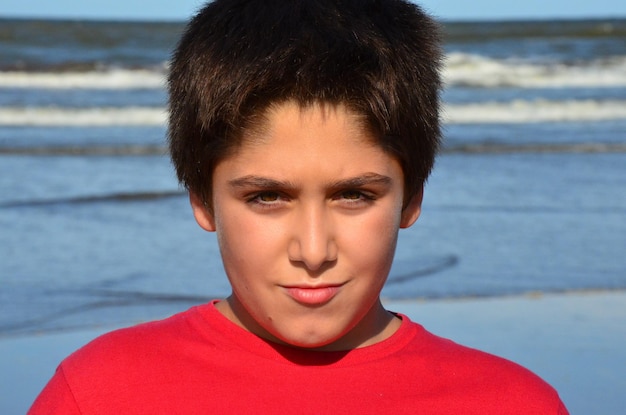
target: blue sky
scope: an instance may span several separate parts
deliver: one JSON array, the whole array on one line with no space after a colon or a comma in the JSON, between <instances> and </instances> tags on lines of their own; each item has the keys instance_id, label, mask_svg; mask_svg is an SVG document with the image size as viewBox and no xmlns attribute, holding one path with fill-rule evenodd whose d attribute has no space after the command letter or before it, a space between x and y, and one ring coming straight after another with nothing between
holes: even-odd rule
<instances>
[{"instance_id":1,"label":"blue sky","mask_svg":"<svg viewBox=\"0 0 626 415\"><path fill-rule=\"evenodd\" d=\"M119 19L162 20L185 20L202 4L204 0L154 0L150 1L140 0L1 0L0 5L0 17L39 17ZM424 0L418 2L436 16L448 20L519 18L571 18L600 17L626 17L626 0L598 0L581 2L568 0L526 0L511 2L504 0Z\"/></svg>"}]
</instances>

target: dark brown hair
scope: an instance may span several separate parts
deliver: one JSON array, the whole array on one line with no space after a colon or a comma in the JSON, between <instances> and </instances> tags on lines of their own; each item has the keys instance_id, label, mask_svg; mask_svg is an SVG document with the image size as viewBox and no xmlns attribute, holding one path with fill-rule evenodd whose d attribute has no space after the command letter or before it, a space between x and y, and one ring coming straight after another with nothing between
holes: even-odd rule
<instances>
[{"instance_id":1,"label":"dark brown hair","mask_svg":"<svg viewBox=\"0 0 626 415\"><path fill-rule=\"evenodd\" d=\"M402 0L217 0L207 4L189 23L174 53L168 78L170 115L168 136L172 160L182 185L210 204L212 175L215 165L235 150L240 143L243 131L272 105L291 99L304 107L317 102L325 104L343 104L364 118L384 150L397 157L403 169L405 184L405 201L417 193L430 173L440 141L439 105L441 49L437 24L417 6Z\"/></svg>"}]
</instances>

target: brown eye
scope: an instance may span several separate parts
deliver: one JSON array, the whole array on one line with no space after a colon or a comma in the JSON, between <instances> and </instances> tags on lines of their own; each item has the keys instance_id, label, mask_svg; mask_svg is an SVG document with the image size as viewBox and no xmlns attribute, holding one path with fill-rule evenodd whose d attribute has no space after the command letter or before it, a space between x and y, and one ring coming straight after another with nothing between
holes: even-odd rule
<instances>
[{"instance_id":1,"label":"brown eye","mask_svg":"<svg viewBox=\"0 0 626 415\"><path fill-rule=\"evenodd\" d=\"M257 199L261 202L268 203L277 201L279 199L279 195L277 193L273 192L267 192L257 195Z\"/></svg>"},{"instance_id":2,"label":"brown eye","mask_svg":"<svg viewBox=\"0 0 626 415\"><path fill-rule=\"evenodd\" d=\"M346 191L342 193L342 197L345 199L352 200L358 200L362 198L363 196L363 194L361 192L357 191Z\"/></svg>"}]
</instances>

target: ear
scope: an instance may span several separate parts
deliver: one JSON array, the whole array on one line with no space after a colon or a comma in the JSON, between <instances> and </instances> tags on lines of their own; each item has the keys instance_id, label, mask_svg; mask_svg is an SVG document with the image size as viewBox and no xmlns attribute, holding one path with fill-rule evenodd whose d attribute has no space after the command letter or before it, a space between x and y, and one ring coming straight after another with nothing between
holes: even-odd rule
<instances>
[{"instance_id":1,"label":"ear","mask_svg":"<svg viewBox=\"0 0 626 415\"><path fill-rule=\"evenodd\" d=\"M216 229L214 215L202 200L202 199L192 192L189 193L190 202L195 219L199 226L205 230L213 233Z\"/></svg>"},{"instance_id":2,"label":"ear","mask_svg":"<svg viewBox=\"0 0 626 415\"><path fill-rule=\"evenodd\" d=\"M420 191L412 196L409 202L403 210L401 215L400 228L407 228L413 225L420 215L421 211L421 206L423 198L423 186Z\"/></svg>"}]
</instances>

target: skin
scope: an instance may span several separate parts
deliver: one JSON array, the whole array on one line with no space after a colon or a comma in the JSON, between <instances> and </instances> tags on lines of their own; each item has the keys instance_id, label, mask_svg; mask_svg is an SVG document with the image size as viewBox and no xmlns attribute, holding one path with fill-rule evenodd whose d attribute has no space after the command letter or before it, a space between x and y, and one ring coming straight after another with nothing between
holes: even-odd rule
<instances>
[{"instance_id":1,"label":"skin","mask_svg":"<svg viewBox=\"0 0 626 415\"><path fill-rule=\"evenodd\" d=\"M243 143L235 153L216 164L212 182L213 196L209 210L196 195L189 196L195 217L202 229L216 232L225 269L232 287L231 296L215 305L222 314L237 325L267 340L311 350L347 350L371 345L390 337L400 327L400 320L383 308L379 296L391 266L399 229L411 226L420 215L421 192L403 208L403 173L397 160L382 150L357 116L342 106L316 104L303 108L291 101L269 108L261 125L245 132Z\"/></svg>"}]
</instances>

